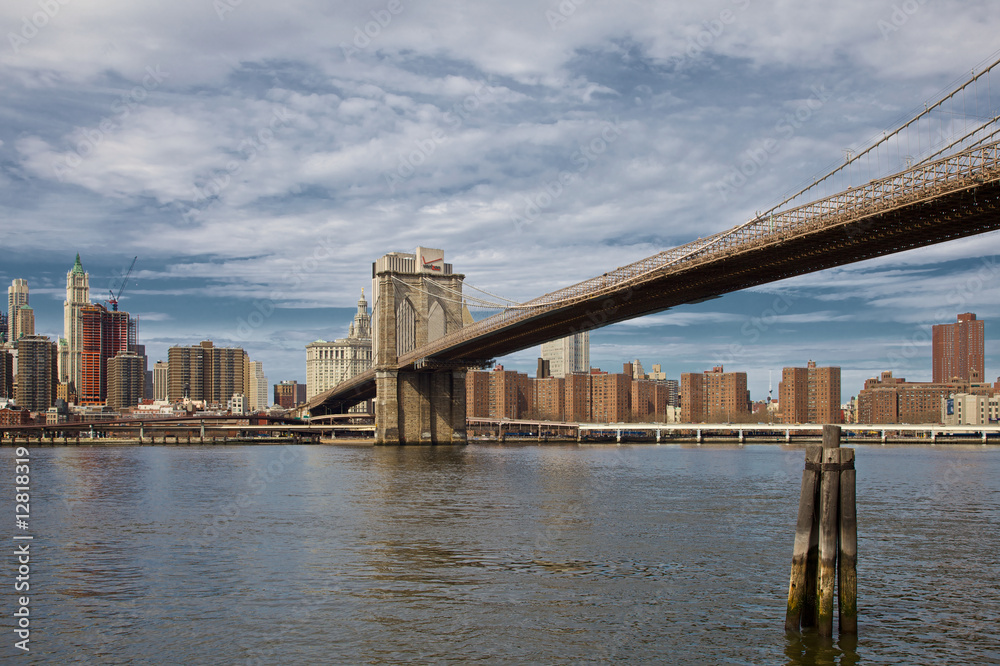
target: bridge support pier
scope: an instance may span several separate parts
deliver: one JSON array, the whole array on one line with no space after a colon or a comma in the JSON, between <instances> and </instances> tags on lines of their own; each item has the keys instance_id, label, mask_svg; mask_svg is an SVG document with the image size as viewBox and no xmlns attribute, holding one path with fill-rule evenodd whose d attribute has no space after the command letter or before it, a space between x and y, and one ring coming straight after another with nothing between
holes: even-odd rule
<instances>
[{"instance_id":1,"label":"bridge support pier","mask_svg":"<svg viewBox=\"0 0 1000 666\"><path fill-rule=\"evenodd\" d=\"M435 444L467 444L465 370L443 370L426 372L385 370L376 373L377 402L376 407L376 445Z\"/></svg>"}]
</instances>

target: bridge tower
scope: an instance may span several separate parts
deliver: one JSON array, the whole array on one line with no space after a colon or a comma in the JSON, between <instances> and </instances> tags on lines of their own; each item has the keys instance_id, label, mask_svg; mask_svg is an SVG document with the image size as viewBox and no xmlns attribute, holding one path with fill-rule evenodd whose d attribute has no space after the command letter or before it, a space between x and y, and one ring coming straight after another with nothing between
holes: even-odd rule
<instances>
[{"instance_id":1,"label":"bridge tower","mask_svg":"<svg viewBox=\"0 0 1000 666\"><path fill-rule=\"evenodd\" d=\"M443 250L418 247L414 253L389 253L373 263L373 365L376 375L376 398L375 407L376 443L381 445L466 443L466 368L424 360L416 363L413 369L398 370L398 358L414 349L461 328L463 324L462 288L464 275L453 273L451 264L445 264Z\"/></svg>"}]
</instances>

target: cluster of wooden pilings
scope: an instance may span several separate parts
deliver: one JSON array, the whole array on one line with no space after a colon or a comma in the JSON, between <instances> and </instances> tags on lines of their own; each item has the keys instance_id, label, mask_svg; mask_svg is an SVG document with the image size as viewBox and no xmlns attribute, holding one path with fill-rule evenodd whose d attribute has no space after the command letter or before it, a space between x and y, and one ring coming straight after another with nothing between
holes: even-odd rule
<instances>
[{"instance_id":1,"label":"cluster of wooden pilings","mask_svg":"<svg viewBox=\"0 0 1000 666\"><path fill-rule=\"evenodd\" d=\"M806 450L786 612L785 629L791 632L815 628L820 636L831 637L833 632L835 582L840 579L837 587L840 635L857 634L857 551L856 484L853 449L840 448L840 426L824 426L822 446L809 446Z\"/></svg>"}]
</instances>

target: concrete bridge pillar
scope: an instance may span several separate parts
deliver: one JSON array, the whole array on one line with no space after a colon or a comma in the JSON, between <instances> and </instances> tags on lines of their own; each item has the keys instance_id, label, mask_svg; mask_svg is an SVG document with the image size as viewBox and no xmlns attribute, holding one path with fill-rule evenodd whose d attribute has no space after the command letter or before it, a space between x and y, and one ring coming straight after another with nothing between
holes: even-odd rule
<instances>
[{"instance_id":1,"label":"concrete bridge pillar","mask_svg":"<svg viewBox=\"0 0 1000 666\"><path fill-rule=\"evenodd\" d=\"M461 362L441 362L432 358L416 359L405 368L399 369L399 358L413 350L461 328L465 321L462 294L463 275L453 273L450 265L443 262L443 251L418 247L414 254L392 253L381 257L373 266L373 365L376 371L375 442L382 445L423 444L463 444L467 442L465 368Z\"/></svg>"}]
</instances>

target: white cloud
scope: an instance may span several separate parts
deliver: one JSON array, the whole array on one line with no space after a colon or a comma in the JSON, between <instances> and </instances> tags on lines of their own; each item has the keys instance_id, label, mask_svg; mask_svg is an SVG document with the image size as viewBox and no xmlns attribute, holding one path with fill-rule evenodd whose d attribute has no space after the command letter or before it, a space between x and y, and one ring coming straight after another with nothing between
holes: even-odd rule
<instances>
[{"instance_id":1,"label":"white cloud","mask_svg":"<svg viewBox=\"0 0 1000 666\"><path fill-rule=\"evenodd\" d=\"M382 5L300 0L279 5L242 3L220 17L211 2L188 0L156 5L106 0L66 4L18 51L0 48L0 82L5 92L5 121L0 128L0 179L5 248L30 256L114 254L143 257L143 285L129 297L174 320L147 320L183 326L184 314L165 309L157 299L198 296L200 283L233 302L251 301L263 293L285 295L287 308L352 306L376 256L422 244L443 248L471 283L522 301L743 221L862 140L876 134L987 56L1000 23L1000 6L982 1L928 3L892 24L894 7L854 0L826 5L738 0L644 3L542 3L401 3L402 10L386 20ZM788 327L826 322L925 322L969 274L953 266L1000 252L995 233L785 281L767 290L823 301L814 311L785 313L778 321ZM826 88L831 96L728 201L716 187L756 145L778 136L775 123L808 102L814 85ZM621 330L684 329L745 322L744 313L679 311L638 319ZM0 22L13 27L39 9L34 0L16 0L0 6ZM1000 310L990 290L983 288L962 307ZM367 29L369 41L345 59L344 48ZM601 139L610 122L618 129L613 140ZM870 309L862 313L843 310L860 302Z\"/></svg>"}]
</instances>

